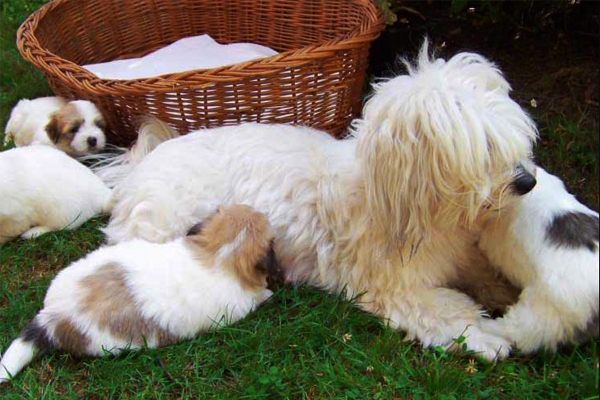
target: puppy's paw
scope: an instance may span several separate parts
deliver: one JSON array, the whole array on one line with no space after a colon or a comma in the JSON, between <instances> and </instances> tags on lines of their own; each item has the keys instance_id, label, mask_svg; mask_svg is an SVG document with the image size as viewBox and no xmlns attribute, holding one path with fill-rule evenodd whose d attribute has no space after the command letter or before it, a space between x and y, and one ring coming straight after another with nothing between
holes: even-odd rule
<instances>
[{"instance_id":1,"label":"puppy's paw","mask_svg":"<svg viewBox=\"0 0 600 400\"><path fill-rule=\"evenodd\" d=\"M480 328L473 326L469 326L466 331L462 336L464 337L464 343L459 341L453 344L449 349L458 350L462 347L462 344L466 345L466 350L472 352L474 356L483 361L487 362L491 362L503 360L510 354L511 348L510 343L500 336L484 332Z\"/></svg>"}]
</instances>

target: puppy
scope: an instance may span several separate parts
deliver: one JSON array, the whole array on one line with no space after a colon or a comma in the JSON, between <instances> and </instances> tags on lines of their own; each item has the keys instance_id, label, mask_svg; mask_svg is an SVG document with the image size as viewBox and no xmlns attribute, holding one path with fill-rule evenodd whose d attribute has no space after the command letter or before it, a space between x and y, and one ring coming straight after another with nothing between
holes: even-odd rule
<instances>
[{"instance_id":1,"label":"puppy","mask_svg":"<svg viewBox=\"0 0 600 400\"><path fill-rule=\"evenodd\" d=\"M202 224L193 228L190 235L166 244L154 244L140 240L99 249L60 272L50 285L44 301L44 307L25 328L19 337L10 345L0 363L0 384L16 374L39 352L60 349L77 356L83 355L102 356L107 350L117 355L123 349L137 349L145 344L152 348L164 346L195 336L201 331L241 319L273 293L267 289L267 271L276 269L272 241L274 233L267 219L247 206L234 205L224 207Z\"/></svg>"},{"instance_id":2,"label":"puppy","mask_svg":"<svg viewBox=\"0 0 600 400\"><path fill-rule=\"evenodd\" d=\"M108 212L108 202L112 191L90 170L58 149L47 146L29 146L0 152L0 245L19 236L28 239L55 230L76 228L95 215Z\"/></svg>"},{"instance_id":3,"label":"puppy","mask_svg":"<svg viewBox=\"0 0 600 400\"><path fill-rule=\"evenodd\" d=\"M493 265L500 269L514 284L523 288L518 303L510 307L505 317L486 321L483 326L487 331L503 336L527 354L542 348L555 351L559 344L579 344L598 336L599 326L599 229L599 214L584 206L568 193L562 181L538 167L536 176L537 186L519 202L516 208L494 220L489 222L480 239L479 246L488 257Z\"/></svg>"},{"instance_id":4,"label":"puppy","mask_svg":"<svg viewBox=\"0 0 600 400\"><path fill-rule=\"evenodd\" d=\"M10 137L18 147L38 144L47 145L58 148L70 155L77 157L100 151L105 147L106 141L105 133L106 125L104 119L94 104L88 101L81 100L71 101L61 97L45 97L32 100L22 99L13 109L6 127L5 144Z\"/></svg>"}]
</instances>

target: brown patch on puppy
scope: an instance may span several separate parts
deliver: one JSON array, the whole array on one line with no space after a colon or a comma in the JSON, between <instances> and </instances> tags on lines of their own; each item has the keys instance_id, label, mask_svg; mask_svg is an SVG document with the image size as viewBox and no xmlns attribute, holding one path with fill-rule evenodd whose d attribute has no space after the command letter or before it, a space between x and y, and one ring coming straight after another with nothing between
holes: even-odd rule
<instances>
[{"instance_id":1,"label":"brown patch on puppy","mask_svg":"<svg viewBox=\"0 0 600 400\"><path fill-rule=\"evenodd\" d=\"M186 237L186 242L198 261L205 265L213 266L217 263L235 276L246 290L257 291L267 286L267 277L269 270L274 270L273 264L275 262L271 244L274 234L273 230L265 216L249 207L244 205L221 206L217 212L206 220L198 234Z\"/></svg>"},{"instance_id":2,"label":"brown patch on puppy","mask_svg":"<svg viewBox=\"0 0 600 400\"><path fill-rule=\"evenodd\" d=\"M71 143L77 132L84 122L83 118L77 109L73 104L67 104L51 115L50 120L46 126L45 129L51 141L60 149L66 153L71 154L73 151Z\"/></svg>"},{"instance_id":3,"label":"brown patch on puppy","mask_svg":"<svg viewBox=\"0 0 600 400\"><path fill-rule=\"evenodd\" d=\"M179 338L161 327L150 319L144 318L137 308L130 291L126 284L125 277L121 267L115 263L109 263L99 268L97 272L82 279L80 283L85 292L80 308L80 312L91 315L97 323L99 329L107 329L117 338L139 346L144 345L144 338L148 342L155 338L158 348L178 342Z\"/></svg>"},{"instance_id":4,"label":"brown patch on puppy","mask_svg":"<svg viewBox=\"0 0 600 400\"><path fill-rule=\"evenodd\" d=\"M54 336L59 348L69 352L71 354L78 357L87 353L87 348L90 342L89 338L78 330L74 324L68 318L61 318L55 327Z\"/></svg>"}]
</instances>

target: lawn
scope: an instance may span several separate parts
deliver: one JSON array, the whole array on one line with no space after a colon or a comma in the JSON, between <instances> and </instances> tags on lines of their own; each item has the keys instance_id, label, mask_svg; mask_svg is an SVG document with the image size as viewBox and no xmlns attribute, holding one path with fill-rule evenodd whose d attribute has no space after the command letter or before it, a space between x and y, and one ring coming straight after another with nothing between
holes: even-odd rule
<instances>
[{"instance_id":1,"label":"lawn","mask_svg":"<svg viewBox=\"0 0 600 400\"><path fill-rule=\"evenodd\" d=\"M374 316L362 312L349 301L306 287L282 287L270 300L241 322L178 345L156 350L149 349L101 359L76 359L64 353L42 355L13 381L0 387L1 399L133 398L148 399L181 398L240 399L244 398L341 399L598 399L598 346L595 341L579 348L565 348L554 354L522 355L516 350L508 360L495 364L480 363L465 355L450 354L434 349L422 349L417 343L405 341L402 333L388 329ZM101 245L103 239L99 229L107 220L97 217L74 231L51 233L28 242L15 241L0 248L0 353L4 350L41 306L45 291L54 275L61 269ZM592 109L569 113L531 110L539 125L541 140L536 153L539 162L564 178L586 204L598 209L598 124ZM41 0L4 0L0 6L0 133L6 123L11 107L21 98L30 98L51 94L42 76L20 58L13 43L16 29L26 16L45 2ZM526 91L515 84L515 92L522 94Z\"/></svg>"}]
</instances>

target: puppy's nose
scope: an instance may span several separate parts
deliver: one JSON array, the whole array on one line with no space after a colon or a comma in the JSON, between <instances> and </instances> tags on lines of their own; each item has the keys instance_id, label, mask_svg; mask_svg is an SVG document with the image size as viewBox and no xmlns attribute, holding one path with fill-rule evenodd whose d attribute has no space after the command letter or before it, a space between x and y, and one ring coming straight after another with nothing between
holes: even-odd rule
<instances>
[{"instance_id":1,"label":"puppy's nose","mask_svg":"<svg viewBox=\"0 0 600 400\"><path fill-rule=\"evenodd\" d=\"M94 137L88 137L87 140L88 145L91 147L95 147L97 144L97 139Z\"/></svg>"},{"instance_id":2,"label":"puppy's nose","mask_svg":"<svg viewBox=\"0 0 600 400\"><path fill-rule=\"evenodd\" d=\"M523 169L513 182L513 187L515 191L518 195L524 195L530 192L536 185L537 181L535 177L530 173L524 170Z\"/></svg>"}]
</instances>

